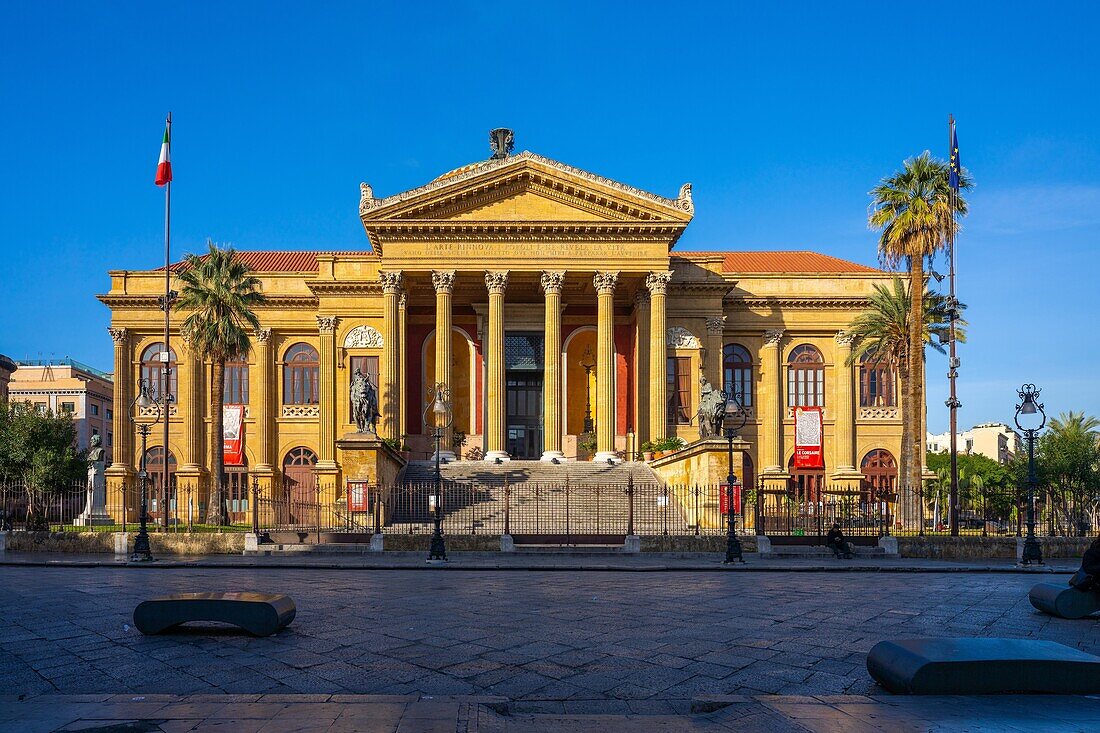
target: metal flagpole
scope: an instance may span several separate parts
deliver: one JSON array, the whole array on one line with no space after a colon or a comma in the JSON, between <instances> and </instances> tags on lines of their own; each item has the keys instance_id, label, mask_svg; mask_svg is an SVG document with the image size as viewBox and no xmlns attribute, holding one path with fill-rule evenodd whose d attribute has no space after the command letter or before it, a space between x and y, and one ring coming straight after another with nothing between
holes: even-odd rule
<instances>
[{"instance_id":1,"label":"metal flagpole","mask_svg":"<svg viewBox=\"0 0 1100 733\"><path fill-rule=\"evenodd\" d=\"M175 293L170 290L170 203L171 179L165 184L164 266L165 276L165 289L161 304L164 314L164 350L162 354L162 370L163 378L162 395L164 415L163 437L164 441L162 475L162 505L161 512L166 532L169 525L169 504L168 499L170 474L169 470L170 404L173 398L169 390L171 382L170 312ZM169 111L166 123L170 150L172 137L171 132L172 119Z\"/></svg>"},{"instance_id":2,"label":"metal flagpole","mask_svg":"<svg viewBox=\"0 0 1100 733\"><path fill-rule=\"evenodd\" d=\"M948 247L949 269L949 373L949 397L945 404L949 407L950 460L949 524L951 536L959 535L958 488L957 412L962 403L957 399L956 383L960 362L956 354L956 321L958 317L958 303L956 293L955 226L955 220L958 194L952 187L951 198L951 208L952 226L949 232ZM956 159L954 125L953 115L949 115L949 165L953 165ZM961 178L961 165L957 173Z\"/></svg>"}]
</instances>

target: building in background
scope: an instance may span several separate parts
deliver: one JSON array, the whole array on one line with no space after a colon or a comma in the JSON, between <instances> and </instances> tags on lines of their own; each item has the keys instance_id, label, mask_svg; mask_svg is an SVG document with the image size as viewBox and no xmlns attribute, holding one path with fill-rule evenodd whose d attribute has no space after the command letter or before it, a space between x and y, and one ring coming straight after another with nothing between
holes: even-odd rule
<instances>
[{"instance_id":1,"label":"building in background","mask_svg":"<svg viewBox=\"0 0 1100 733\"><path fill-rule=\"evenodd\" d=\"M8 401L10 377L16 368L15 362L8 357L0 354L0 401Z\"/></svg>"},{"instance_id":2,"label":"building in background","mask_svg":"<svg viewBox=\"0 0 1100 733\"><path fill-rule=\"evenodd\" d=\"M1003 423L984 423L974 426L971 430L957 433L957 448L960 453L982 455L1003 464L1008 462L1021 448L1021 437L1015 430ZM939 434L927 433L927 451L935 453L947 452L950 447L950 431Z\"/></svg>"},{"instance_id":3,"label":"building in background","mask_svg":"<svg viewBox=\"0 0 1100 733\"><path fill-rule=\"evenodd\" d=\"M9 401L31 402L38 410L71 415L76 423L79 450L87 449L92 435L100 435L107 459L110 464L114 440L113 409L114 386L110 374L68 358L57 359L18 361L10 379L9 390Z\"/></svg>"}]
</instances>

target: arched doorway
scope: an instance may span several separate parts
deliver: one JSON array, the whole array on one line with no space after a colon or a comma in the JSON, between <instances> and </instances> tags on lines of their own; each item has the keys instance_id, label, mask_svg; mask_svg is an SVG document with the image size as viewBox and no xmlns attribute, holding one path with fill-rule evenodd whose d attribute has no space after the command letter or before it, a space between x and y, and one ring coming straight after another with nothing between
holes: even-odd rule
<instances>
[{"instance_id":1,"label":"arched doorway","mask_svg":"<svg viewBox=\"0 0 1100 733\"><path fill-rule=\"evenodd\" d=\"M825 487L825 468L795 468L793 456L788 462L788 472L791 477L788 483L788 490L792 499L798 504L813 503L821 501L823 491Z\"/></svg>"},{"instance_id":2,"label":"arched doorway","mask_svg":"<svg viewBox=\"0 0 1100 733\"><path fill-rule=\"evenodd\" d=\"M861 471L863 475L860 502L865 513L882 514L886 511L887 503L896 501L898 470L897 464L892 454L884 449L876 449L867 453L861 461Z\"/></svg>"},{"instance_id":3,"label":"arched doorway","mask_svg":"<svg viewBox=\"0 0 1100 733\"><path fill-rule=\"evenodd\" d=\"M310 509L316 505L318 500L316 478L314 468L317 462L317 455L307 447L296 447L287 452L283 462L283 479L284 495L288 508L288 518L291 523L298 523L309 520L311 514Z\"/></svg>"},{"instance_id":4,"label":"arched doorway","mask_svg":"<svg viewBox=\"0 0 1100 733\"><path fill-rule=\"evenodd\" d=\"M249 522L249 503L251 494L248 473L247 458L242 456L242 465L225 466L224 481L228 510L231 522Z\"/></svg>"},{"instance_id":5,"label":"arched doorway","mask_svg":"<svg viewBox=\"0 0 1100 733\"><path fill-rule=\"evenodd\" d=\"M178 521L177 506L177 491L176 460L174 454L168 451L168 473L169 479L167 495L164 491L164 468L165 452L162 446L147 449L145 456L145 466L148 478L147 488L148 492L148 512L150 517L160 524L164 524L166 520Z\"/></svg>"}]
</instances>

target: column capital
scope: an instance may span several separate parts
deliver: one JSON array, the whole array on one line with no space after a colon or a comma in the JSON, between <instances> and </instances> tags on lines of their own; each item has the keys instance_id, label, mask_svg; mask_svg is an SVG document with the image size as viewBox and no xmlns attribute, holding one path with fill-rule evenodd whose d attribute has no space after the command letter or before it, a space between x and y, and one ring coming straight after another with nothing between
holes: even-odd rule
<instances>
[{"instance_id":1,"label":"column capital","mask_svg":"<svg viewBox=\"0 0 1100 733\"><path fill-rule=\"evenodd\" d=\"M125 328L108 327L107 329L115 344L120 345L124 343L128 335L128 330Z\"/></svg>"},{"instance_id":2,"label":"column capital","mask_svg":"<svg viewBox=\"0 0 1100 733\"><path fill-rule=\"evenodd\" d=\"M379 277L384 293L396 293L402 290L404 283L404 278L403 271L379 271Z\"/></svg>"},{"instance_id":3,"label":"column capital","mask_svg":"<svg viewBox=\"0 0 1100 733\"><path fill-rule=\"evenodd\" d=\"M619 271L597 271L594 275L593 281L596 289L599 294L613 294L619 277Z\"/></svg>"},{"instance_id":4,"label":"column capital","mask_svg":"<svg viewBox=\"0 0 1100 733\"><path fill-rule=\"evenodd\" d=\"M399 308L404 309L407 307L407 302L408 294L404 290L400 293L399 300Z\"/></svg>"},{"instance_id":5,"label":"column capital","mask_svg":"<svg viewBox=\"0 0 1100 733\"><path fill-rule=\"evenodd\" d=\"M834 339L838 345L849 348L852 346L854 339L854 334L848 331L840 330L835 334Z\"/></svg>"},{"instance_id":6,"label":"column capital","mask_svg":"<svg viewBox=\"0 0 1100 733\"><path fill-rule=\"evenodd\" d=\"M540 283L544 293L560 293L563 286L565 275L565 271L545 271L541 274Z\"/></svg>"},{"instance_id":7,"label":"column capital","mask_svg":"<svg viewBox=\"0 0 1100 733\"><path fill-rule=\"evenodd\" d=\"M486 271L485 276L485 284L490 294L503 294L507 288L509 271L505 270L499 271Z\"/></svg>"},{"instance_id":8,"label":"column capital","mask_svg":"<svg viewBox=\"0 0 1100 733\"><path fill-rule=\"evenodd\" d=\"M724 314L720 316L706 318L706 329L709 335L719 335L723 333L726 324L727 318Z\"/></svg>"},{"instance_id":9,"label":"column capital","mask_svg":"<svg viewBox=\"0 0 1100 733\"><path fill-rule=\"evenodd\" d=\"M770 329L763 332L763 338L764 345L769 346L778 347L786 332L782 329Z\"/></svg>"},{"instance_id":10,"label":"column capital","mask_svg":"<svg viewBox=\"0 0 1100 733\"><path fill-rule=\"evenodd\" d=\"M645 306L649 305L651 299L650 292L644 288L639 288L636 292L634 298L635 304L639 306Z\"/></svg>"},{"instance_id":11,"label":"column capital","mask_svg":"<svg viewBox=\"0 0 1100 733\"><path fill-rule=\"evenodd\" d=\"M448 271L438 270L433 270L431 275L434 289L438 293L443 292L448 293L452 293L456 276L456 271L452 270Z\"/></svg>"},{"instance_id":12,"label":"column capital","mask_svg":"<svg viewBox=\"0 0 1100 733\"><path fill-rule=\"evenodd\" d=\"M334 334L339 320L338 316L323 316L319 315L316 316L319 332L322 334Z\"/></svg>"},{"instance_id":13,"label":"column capital","mask_svg":"<svg viewBox=\"0 0 1100 733\"><path fill-rule=\"evenodd\" d=\"M665 294L673 273L670 270L665 272L655 272L648 275L645 281L646 288L653 294Z\"/></svg>"},{"instance_id":14,"label":"column capital","mask_svg":"<svg viewBox=\"0 0 1100 733\"><path fill-rule=\"evenodd\" d=\"M272 328L256 328L254 332L254 336L258 344L266 345L269 341L272 333Z\"/></svg>"}]
</instances>

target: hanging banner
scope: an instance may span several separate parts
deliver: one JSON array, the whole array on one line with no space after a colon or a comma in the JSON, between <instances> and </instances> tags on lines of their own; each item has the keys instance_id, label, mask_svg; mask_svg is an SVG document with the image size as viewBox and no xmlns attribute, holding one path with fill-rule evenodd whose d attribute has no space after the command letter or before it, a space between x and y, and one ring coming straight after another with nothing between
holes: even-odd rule
<instances>
[{"instance_id":1,"label":"hanging banner","mask_svg":"<svg viewBox=\"0 0 1100 733\"><path fill-rule=\"evenodd\" d=\"M824 468L823 453L823 416L821 407L795 407L795 435L794 468Z\"/></svg>"},{"instance_id":2,"label":"hanging banner","mask_svg":"<svg viewBox=\"0 0 1100 733\"><path fill-rule=\"evenodd\" d=\"M243 466L243 439L244 425L243 421L244 405L223 405L223 431L224 463L228 466Z\"/></svg>"},{"instance_id":3,"label":"hanging banner","mask_svg":"<svg viewBox=\"0 0 1100 733\"><path fill-rule=\"evenodd\" d=\"M370 505L369 500L370 496L369 487L369 482L363 481L347 480L347 498L348 510L351 512L366 512L370 510Z\"/></svg>"},{"instance_id":4,"label":"hanging banner","mask_svg":"<svg viewBox=\"0 0 1100 733\"><path fill-rule=\"evenodd\" d=\"M729 514L729 503L730 493L728 490L728 484L722 483L719 488L719 504L720 514L724 516ZM734 482L732 495L733 493L734 515L742 515L742 485L738 482Z\"/></svg>"}]
</instances>

